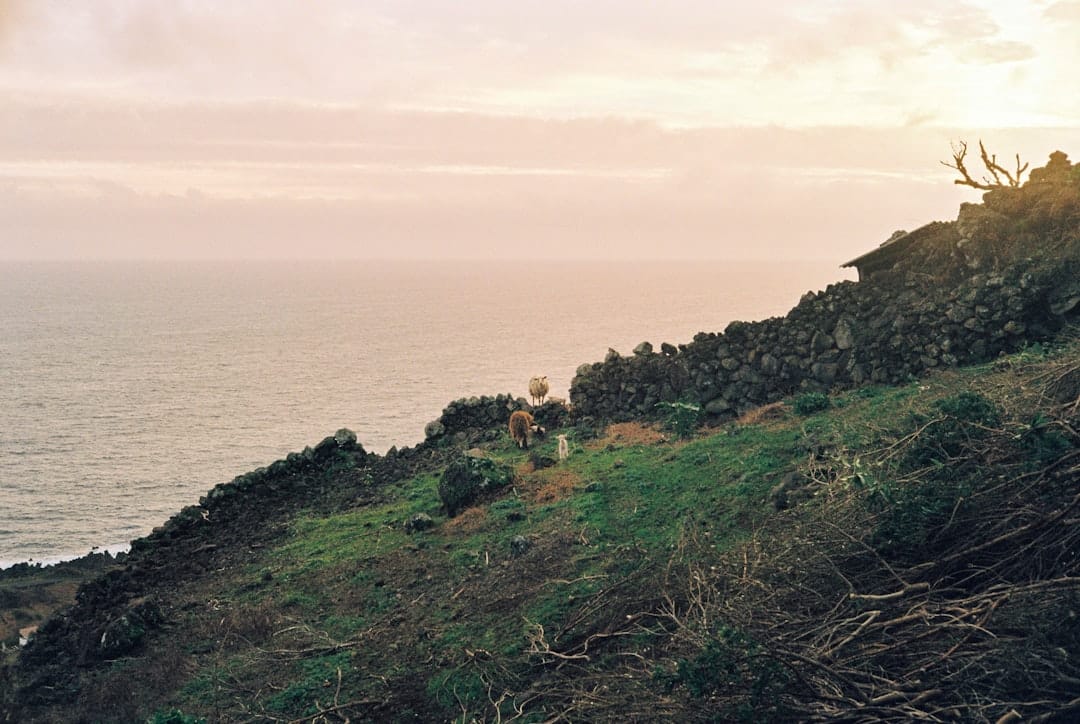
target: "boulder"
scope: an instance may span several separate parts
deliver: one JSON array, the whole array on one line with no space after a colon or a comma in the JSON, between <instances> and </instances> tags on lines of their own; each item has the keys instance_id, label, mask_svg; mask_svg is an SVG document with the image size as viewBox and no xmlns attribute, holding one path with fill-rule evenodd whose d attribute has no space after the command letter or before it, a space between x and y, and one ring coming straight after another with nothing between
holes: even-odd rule
<instances>
[{"instance_id":1,"label":"boulder","mask_svg":"<svg viewBox=\"0 0 1080 724\"><path fill-rule=\"evenodd\" d=\"M99 652L103 658L115 658L133 650L140 644L148 631L161 625L164 621L164 617L158 605L151 600L145 600L133 605L124 614L106 624L99 641Z\"/></svg>"},{"instance_id":2,"label":"boulder","mask_svg":"<svg viewBox=\"0 0 1080 724\"><path fill-rule=\"evenodd\" d=\"M434 525L434 520L427 513L418 513L409 518L404 525L405 532L410 533L422 531L432 528Z\"/></svg>"},{"instance_id":3,"label":"boulder","mask_svg":"<svg viewBox=\"0 0 1080 724\"><path fill-rule=\"evenodd\" d=\"M837 323L833 332L833 337L837 348L841 350L848 350L855 346L855 338L852 320L845 318L841 318Z\"/></svg>"},{"instance_id":4,"label":"boulder","mask_svg":"<svg viewBox=\"0 0 1080 724\"><path fill-rule=\"evenodd\" d=\"M357 445L357 437L356 433L347 428L341 428L334 434L333 439L339 448L354 449Z\"/></svg>"},{"instance_id":5,"label":"boulder","mask_svg":"<svg viewBox=\"0 0 1080 724\"><path fill-rule=\"evenodd\" d=\"M826 351L833 347L834 341L831 336L820 331L815 331L811 339L810 343L812 351L816 354L818 354Z\"/></svg>"},{"instance_id":6,"label":"boulder","mask_svg":"<svg viewBox=\"0 0 1080 724\"><path fill-rule=\"evenodd\" d=\"M510 542L511 552L513 556L517 557L522 555L528 551L531 546L530 541L525 537L521 535L515 535Z\"/></svg>"},{"instance_id":7,"label":"boulder","mask_svg":"<svg viewBox=\"0 0 1080 724\"><path fill-rule=\"evenodd\" d=\"M730 403L722 397L718 397L707 403L703 408L706 413L710 415L719 415L731 411L732 407Z\"/></svg>"},{"instance_id":8,"label":"boulder","mask_svg":"<svg viewBox=\"0 0 1080 724\"><path fill-rule=\"evenodd\" d=\"M838 365L835 363L829 363L817 362L812 365L811 372L813 378L826 385L830 385L835 382L838 371Z\"/></svg>"}]
</instances>

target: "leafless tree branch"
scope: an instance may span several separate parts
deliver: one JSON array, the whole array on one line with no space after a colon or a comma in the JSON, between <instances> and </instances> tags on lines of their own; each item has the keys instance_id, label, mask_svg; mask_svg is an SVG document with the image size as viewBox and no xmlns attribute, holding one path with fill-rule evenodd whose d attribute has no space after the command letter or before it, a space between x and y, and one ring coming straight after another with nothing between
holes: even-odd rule
<instances>
[{"instance_id":1,"label":"leafless tree branch","mask_svg":"<svg viewBox=\"0 0 1080 724\"><path fill-rule=\"evenodd\" d=\"M959 141L952 146L953 162L940 161L940 163L959 172L962 178L954 180L954 184L965 185L982 190L989 190L1008 187L1015 188L1021 186L1023 174L1029 167L1028 163L1022 164L1018 153L1016 157L1016 170L1012 172L997 162L996 155L989 153L980 139L979 144L981 161L991 177L983 176L981 181L975 180L967 168L965 161L968 149L966 141Z\"/></svg>"}]
</instances>

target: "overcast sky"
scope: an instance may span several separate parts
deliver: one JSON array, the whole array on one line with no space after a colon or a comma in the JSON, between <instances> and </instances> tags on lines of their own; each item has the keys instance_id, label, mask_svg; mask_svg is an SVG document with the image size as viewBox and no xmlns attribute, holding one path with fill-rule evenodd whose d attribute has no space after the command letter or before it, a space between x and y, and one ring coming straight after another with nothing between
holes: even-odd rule
<instances>
[{"instance_id":1,"label":"overcast sky","mask_svg":"<svg viewBox=\"0 0 1080 724\"><path fill-rule=\"evenodd\" d=\"M1080 98L1074 77L1080 62L1080 0L769 0L758 2L715 0L207 0L0 0L0 258L744 258L848 260L886 239L894 230L955 217L960 202L978 200L979 192L952 185L953 172L939 164L957 139L983 140L1001 157L1021 156L1041 166L1055 148L1080 157Z\"/></svg>"}]
</instances>

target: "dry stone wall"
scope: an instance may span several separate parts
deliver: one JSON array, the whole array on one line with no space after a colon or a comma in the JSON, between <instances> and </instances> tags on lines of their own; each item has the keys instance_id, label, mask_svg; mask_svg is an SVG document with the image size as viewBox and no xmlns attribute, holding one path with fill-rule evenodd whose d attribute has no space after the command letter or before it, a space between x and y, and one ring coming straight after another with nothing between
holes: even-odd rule
<instances>
[{"instance_id":1,"label":"dry stone wall","mask_svg":"<svg viewBox=\"0 0 1080 724\"><path fill-rule=\"evenodd\" d=\"M699 333L691 343L675 347L666 343L657 354L650 345L639 345L631 357L610 350L604 361L580 366L570 388L574 415L619 420L657 415L657 402L681 400L696 402L713 418L728 417L801 391L825 391L873 383L897 383L935 368L979 362L1053 336L1080 307L1080 288L1076 263L1048 267L1031 262L1015 264L1003 273L975 274L947 288L916 272L888 273L867 282L840 282L819 293L808 293L787 316L756 322L732 322L723 333Z\"/></svg>"},{"instance_id":2,"label":"dry stone wall","mask_svg":"<svg viewBox=\"0 0 1080 724\"><path fill-rule=\"evenodd\" d=\"M504 393L493 396L477 396L455 400L446 406L439 418L426 425L424 446L437 446L448 443L469 444L495 440L501 435L506 435L507 426L511 413L517 410L530 411L541 426L554 428L563 423L569 413L563 404L551 400L535 408L523 398Z\"/></svg>"}]
</instances>

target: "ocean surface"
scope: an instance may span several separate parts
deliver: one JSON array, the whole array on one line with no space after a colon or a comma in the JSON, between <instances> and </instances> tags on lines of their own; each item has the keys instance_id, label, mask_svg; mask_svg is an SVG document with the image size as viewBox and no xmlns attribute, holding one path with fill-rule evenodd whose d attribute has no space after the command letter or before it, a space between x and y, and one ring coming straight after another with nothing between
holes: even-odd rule
<instances>
[{"instance_id":1,"label":"ocean surface","mask_svg":"<svg viewBox=\"0 0 1080 724\"><path fill-rule=\"evenodd\" d=\"M100 549L119 551L214 486L315 443L343 426L354 430L367 451L420 443L424 427L454 398L507 392L526 398L528 378L546 373L554 396L566 397L576 367L603 359L609 347L628 355L640 341L686 343L699 331L721 331L732 319L755 320L786 313L804 293L848 277L833 263L689 262L685 263L387 262L38 262L0 264L0 568L20 561L50 562Z\"/></svg>"}]
</instances>

